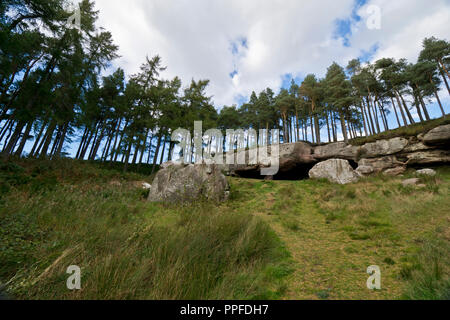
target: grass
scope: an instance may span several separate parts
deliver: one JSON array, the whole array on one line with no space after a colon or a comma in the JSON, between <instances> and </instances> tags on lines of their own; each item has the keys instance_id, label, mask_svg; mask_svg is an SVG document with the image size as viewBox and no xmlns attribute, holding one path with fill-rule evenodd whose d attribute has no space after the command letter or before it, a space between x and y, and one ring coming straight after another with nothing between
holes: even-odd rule
<instances>
[{"instance_id":1,"label":"grass","mask_svg":"<svg viewBox=\"0 0 450 320\"><path fill-rule=\"evenodd\" d=\"M422 123L418 123L405 127L401 127L397 129L386 131L379 134L368 137L357 138L349 141L350 144L357 146L361 146L367 143L372 143L382 139L390 139L398 137L409 137L416 136L420 134L425 133L439 126L446 125L450 124L450 118L446 117L443 117L438 119L427 121Z\"/></svg>"},{"instance_id":2,"label":"grass","mask_svg":"<svg viewBox=\"0 0 450 320\"><path fill-rule=\"evenodd\" d=\"M289 271L289 255L276 235L265 222L248 214L226 214L220 208L209 203L201 203L191 206L179 207L151 204L145 201L146 195L135 181L147 178L134 174L125 175L112 171L99 171L95 166L65 160L57 164L25 162L18 164L7 164L2 167L3 182L9 184L9 191L1 195L0 216L0 281L5 284L9 295L19 299L273 299L280 298L285 286L283 280ZM66 268L71 265L79 265L82 271L82 291L69 291L66 287ZM46 170L36 169L48 165L54 166ZM11 178L21 176L20 183ZM119 179L121 184L110 183Z\"/></svg>"},{"instance_id":3,"label":"grass","mask_svg":"<svg viewBox=\"0 0 450 320\"><path fill-rule=\"evenodd\" d=\"M423 187L403 187L401 181L415 175L408 171L403 178L374 177L346 186L336 185L323 181L263 181L231 178L231 200L220 205L204 202L183 206L166 206L145 202L146 194L136 181L149 181L149 177L133 173L124 174L118 170L101 168L96 164L61 160L57 162L25 161L0 165L0 181L3 191L0 197L0 279L10 295L20 299L330 299L449 299L450 217L449 213L450 167L439 168L437 177L421 177ZM82 270L82 291L70 291L65 288L68 265L79 265ZM366 288L367 268L370 264L380 266L382 274L382 290L371 291Z\"/></svg>"},{"instance_id":4,"label":"grass","mask_svg":"<svg viewBox=\"0 0 450 320\"><path fill-rule=\"evenodd\" d=\"M239 190L238 204L229 203L231 212L251 212L265 221L274 229L291 253L295 264L295 271L288 278L288 287L284 299L423 299L427 296L418 294L426 285L430 292L439 292L435 295L427 294L430 299L447 297L450 273L448 267L450 232L449 198L450 184L450 167L438 169L437 177L421 177L424 188L414 187L406 188L402 187L402 180L415 176L413 172L407 172L404 177L393 178L381 176L364 179L357 183L343 186L321 181L277 181L265 182L241 179L232 180L232 190ZM367 269L371 264L380 266L382 274L382 291L371 291L366 288ZM439 243L439 259L425 243L424 239ZM403 276L408 265L412 268L410 277ZM435 261L438 267L430 270L430 260ZM410 264L410 260L423 262ZM436 269L440 272L432 273Z\"/></svg>"}]
</instances>

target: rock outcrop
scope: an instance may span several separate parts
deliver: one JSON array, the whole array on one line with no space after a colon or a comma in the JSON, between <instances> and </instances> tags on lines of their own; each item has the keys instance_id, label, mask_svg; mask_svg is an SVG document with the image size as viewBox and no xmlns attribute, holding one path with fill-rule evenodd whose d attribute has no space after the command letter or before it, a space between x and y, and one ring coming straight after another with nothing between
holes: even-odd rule
<instances>
[{"instance_id":1,"label":"rock outcrop","mask_svg":"<svg viewBox=\"0 0 450 320\"><path fill-rule=\"evenodd\" d=\"M214 164L209 165L205 164L197 164L185 165L173 163L165 163L157 174L153 182L148 199L150 202L159 202L176 203L191 202L203 198L210 200L219 202L227 199L229 194L229 185L219 166Z\"/></svg>"},{"instance_id":2,"label":"rock outcrop","mask_svg":"<svg viewBox=\"0 0 450 320\"><path fill-rule=\"evenodd\" d=\"M315 165L323 161L332 159L349 160L351 165L357 165L356 173L359 177L382 173L389 175L399 175L409 167L419 167L424 166L450 164L450 125L444 125L436 128L426 133L410 137L398 137L390 139L385 139L359 146L355 146L340 142L314 146L305 142L280 145L280 168L279 175L285 178L289 178L289 172L301 170L305 171L307 176L308 171ZM229 171L231 175L258 177L259 171L265 165L256 161L249 161L248 151L246 151L246 164L231 166Z\"/></svg>"},{"instance_id":3,"label":"rock outcrop","mask_svg":"<svg viewBox=\"0 0 450 320\"><path fill-rule=\"evenodd\" d=\"M358 156L359 151L359 147L349 145L343 142L338 142L336 143L332 143L314 148L314 152L313 155L314 159L321 161L322 160L326 160L330 159L337 158L348 160L356 160Z\"/></svg>"},{"instance_id":4,"label":"rock outcrop","mask_svg":"<svg viewBox=\"0 0 450 320\"><path fill-rule=\"evenodd\" d=\"M373 143L368 143L362 146L361 149L360 156L367 158L374 158L383 156L392 155L400 152L405 149L405 148L409 143L407 139L403 138L394 138L389 140L380 140Z\"/></svg>"},{"instance_id":5,"label":"rock outcrop","mask_svg":"<svg viewBox=\"0 0 450 320\"><path fill-rule=\"evenodd\" d=\"M352 183L358 181L359 176L358 175L351 166L347 160L337 159L331 159L320 163L316 165L309 171L309 175L311 179L326 179L334 183L343 184L347 184Z\"/></svg>"},{"instance_id":6,"label":"rock outcrop","mask_svg":"<svg viewBox=\"0 0 450 320\"><path fill-rule=\"evenodd\" d=\"M450 140L450 123L449 125L441 126L434 129L430 131L424 136L423 140L426 145L438 145L447 144L447 147Z\"/></svg>"}]
</instances>

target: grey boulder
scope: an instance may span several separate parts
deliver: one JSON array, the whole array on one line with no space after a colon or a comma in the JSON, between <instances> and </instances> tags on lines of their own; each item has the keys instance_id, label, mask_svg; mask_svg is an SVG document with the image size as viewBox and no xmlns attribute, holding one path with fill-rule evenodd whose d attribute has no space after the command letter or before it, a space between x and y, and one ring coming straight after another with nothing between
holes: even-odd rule
<instances>
[{"instance_id":1,"label":"grey boulder","mask_svg":"<svg viewBox=\"0 0 450 320\"><path fill-rule=\"evenodd\" d=\"M431 169L421 169L423 170L418 170L416 173L416 175L423 176L436 176L436 174L437 174L435 170Z\"/></svg>"},{"instance_id":2,"label":"grey boulder","mask_svg":"<svg viewBox=\"0 0 450 320\"><path fill-rule=\"evenodd\" d=\"M201 199L205 199L219 202L227 200L229 193L229 185L226 178L223 174L220 166L213 164L195 164L186 165L171 163L166 163L157 174L153 182L148 199L151 202L160 202L177 203L192 202Z\"/></svg>"},{"instance_id":3,"label":"grey boulder","mask_svg":"<svg viewBox=\"0 0 450 320\"><path fill-rule=\"evenodd\" d=\"M309 175L311 179L326 179L333 183L342 184L347 184L357 182L359 176L353 169L350 164L347 160L337 159L331 159L320 163L316 165L309 171Z\"/></svg>"}]
</instances>

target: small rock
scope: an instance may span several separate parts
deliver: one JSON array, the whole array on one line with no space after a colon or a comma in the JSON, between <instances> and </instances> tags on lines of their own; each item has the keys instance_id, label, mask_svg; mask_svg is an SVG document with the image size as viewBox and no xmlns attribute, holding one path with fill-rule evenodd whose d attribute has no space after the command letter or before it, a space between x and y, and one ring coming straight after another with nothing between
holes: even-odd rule
<instances>
[{"instance_id":1,"label":"small rock","mask_svg":"<svg viewBox=\"0 0 450 320\"><path fill-rule=\"evenodd\" d=\"M418 175L427 176L436 176L436 174L437 174L435 170L431 169L425 169L421 170L419 170L415 173Z\"/></svg>"},{"instance_id":2,"label":"small rock","mask_svg":"<svg viewBox=\"0 0 450 320\"><path fill-rule=\"evenodd\" d=\"M424 188L428 187L424 184L420 184L416 186L419 188Z\"/></svg>"},{"instance_id":3,"label":"small rock","mask_svg":"<svg viewBox=\"0 0 450 320\"><path fill-rule=\"evenodd\" d=\"M113 180L108 184L112 186L118 187L122 186L121 182L120 182L116 180Z\"/></svg>"},{"instance_id":4,"label":"small rock","mask_svg":"<svg viewBox=\"0 0 450 320\"><path fill-rule=\"evenodd\" d=\"M361 176L365 176L373 174L375 171L373 167L371 166L367 166L361 165L356 169L356 173L360 175Z\"/></svg>"},{"instance_id":5,"label":"small rock","mask_svg":"<svg viewBox=\"0 0 450 320\"><path fill-rule=\"evenodd\" d=\"M402 174L406 171L406 167L398 167L390 169L384 171L383 174L383 175L388 176L397 176Z\"/></svg>"},{"instance_id":6,"label":"small rock","mask_svg":"<svg viewBox=\"0 0 450 320\"><path fill-rule=\"evenodd\" d=\"M411 178L413 179L408 179L403 181L402 183L404 187L411 186L416 186L420 181L420 179L416 178Z\"/></svg>"},{"instance_id":7,"label":"small rock","mask_svg":"<svg viewBox=\"0 0 450 320\"><path fill-rule=\"evenodd\" d=\"M149 183L143 182L142 184L142 188L146 190L150 190L151 189L151 185Z\"/></svg>"}]
</instances>

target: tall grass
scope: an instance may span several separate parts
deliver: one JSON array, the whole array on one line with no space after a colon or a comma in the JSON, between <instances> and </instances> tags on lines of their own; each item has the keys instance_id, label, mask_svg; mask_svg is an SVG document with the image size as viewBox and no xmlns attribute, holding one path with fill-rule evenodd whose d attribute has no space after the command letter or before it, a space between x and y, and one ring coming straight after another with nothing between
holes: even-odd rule
<instances>
[{"instance_id":1,"label":"tall grass","mask_svg":"<svg viewBox=\"0 0 450 320\"><path fill-rule=\"evenodd\" d=\"M122 176L122 186L111 185L108 180L118 178L115 173L99 171L89 165L63 162L74 175L62 177L60 169L54 167L52 171L44 171L33 177L26 175L36 169L29 163L19 170L24 176L30 177L28 182L20 185L10 185L10 190L2 195L0 207L0 282L5 284L9 294L20 299L268 299L280 297L284 287L283 278L288 268L289 255L273 231L262 221L248 214L230 214L215 205L204 202L182 207L166 206L147 203L142 190L133 183L133 179L144 180L144 176L130 175ZM69 291L66 287L66 268L71 265L79 265L82 271L82 291ZM53 176L51 187L44 183L40 189L31 186L38 181L46 181L49 175ZM88 178L83 171L80 166L90 173Z\"/></svg>"},{"instance_id":2,"label":"tall grass","mask_svg":"<svg viewBox=\"0 0 450 320\"><path fill-rule=\"evenodd\" d=\"M403 298L413 300L450 300L450 242L445 240L427 239L420 249L417 253L407 258L402 268L401 275L408 283L406 291Z\"/></svg>"}]
</instances>

